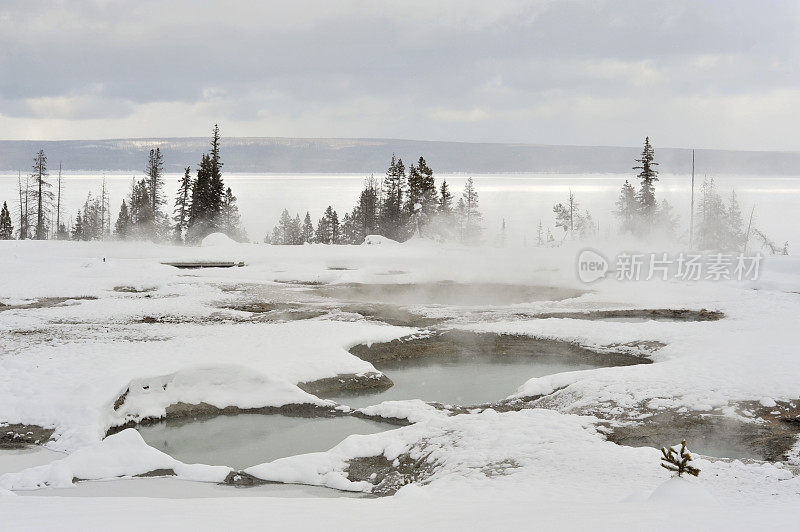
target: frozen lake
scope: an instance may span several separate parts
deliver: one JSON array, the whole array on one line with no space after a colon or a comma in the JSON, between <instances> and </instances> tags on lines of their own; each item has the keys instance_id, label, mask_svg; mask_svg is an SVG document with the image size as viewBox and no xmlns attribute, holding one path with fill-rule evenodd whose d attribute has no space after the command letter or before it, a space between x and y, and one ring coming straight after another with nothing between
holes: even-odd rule
<instances>
[{"instance_id":1,"label":"frozen lake","mask_svg":"<svg viewBox=\"0 0 800 532\"><path fill-rule=\"evenodd\" d=\"M616 221L612 213L619 190L626 178L635 181L633 171L629 174L473 174L480 198L487 238L491 242L498 232L503 218L507 220L509 245L535 241L536 227L540 218L545 227L553 225L552 205L565 200L572 189L583 210L587 208L598 222L603 236L616 233ZM363 174L322 175L318 174L227 174L223 177L238 198L243 220L251 240L260 241L277 221L283 208L288 208L291 214L309 211L315 222L330 204L341 216L353 207L365 178ZM726 197L732 188L736 190L745 220L755 204L755 224L777 242L789 241L791 251L800 248L800 219L794 213L800 212L800 177L738 176L715 176L718 189ZM65 173L62 182L64 217L73 219L78 208L82 206L88 192L99 194L103 175ZM657 186L657 197L668 199L680 216L680 231L687 232L690 200L690 176L663 174ZM123 198L127 196L133 175L141 179L141 173L106 173L106 178L110 196L113 219ZM18 204L17 175L0 174L0 202L7 201L17 226L15 214ZM446 177L456 198L460 195L467 175L436 174L437 188ZM179 174L166 174L168 198L173 198L180 178ZM697 176L697 191L704 176Z\"/></svg>"}]
</instances>

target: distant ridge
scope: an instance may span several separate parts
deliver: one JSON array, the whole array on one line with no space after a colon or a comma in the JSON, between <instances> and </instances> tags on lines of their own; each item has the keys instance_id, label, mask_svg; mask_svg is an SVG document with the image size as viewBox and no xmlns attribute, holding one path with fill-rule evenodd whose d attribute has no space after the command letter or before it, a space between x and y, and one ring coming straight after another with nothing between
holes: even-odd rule
<instances>
[{"instance_id":1,"label":"distant ridge","mask_svg":"<svg viewBox=\"0 0 800 532\"><path fill-rule=\"evenodd\" d=\"M606 147L424 141L388 139L317 139L266 137L223 137L223 160L227 172L322 173L384 173L393 152L409 165L422 154L437 172L504 173L633 173L634 159L641 151L641 147ZM208 139L203 137L180 138L119 139L66 141L0 141L0 172L28 171L35 152L44 148L51 166L61 161L68 171L143 171L147 159L146 154L151 147L161 146L167 172L180 172L187 165L194 167L208 147ZM712 174L800 175L800 152L733 151L696 149L697 173ZM688 173L691 169L691 150L683 148L660 148L656 145L656 158L663 173Z\"/></svg>"}]
</instances>

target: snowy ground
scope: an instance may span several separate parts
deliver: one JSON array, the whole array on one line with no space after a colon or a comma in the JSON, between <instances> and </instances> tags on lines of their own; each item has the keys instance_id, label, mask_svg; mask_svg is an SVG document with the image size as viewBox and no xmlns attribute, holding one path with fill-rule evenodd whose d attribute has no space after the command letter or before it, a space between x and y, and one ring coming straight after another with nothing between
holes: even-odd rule
<instances>
[{"instance_id":1,"label":"snowy ground","mask_svg":"<svg viewBox=\"0 0 800 532\"><path fill-rule=\"evenodd\" d=\"M181 528L260 527L266 522L303 529L348 529L368 525L388 529L585 528L794 528L800 515L797 452L775 463L697 457L700 478L675 481L660 467L656 448L619 446L605 439L607 430L666 411L693 416L712 414L758 424L758 408L784 410L800 399L797 317L800 313L800 261L793 257L770 258L763 264L760 280L749 282L602 282L584 286L575 277L576 248L475 250L416 242L399 245L282 247L247 245L186 248L108 243L0 242L0 409L0 423L32 425L55 429L46 448L0 452L0 513L4 529ZM381 324L325 302L308 283L428 283L446 280L461 283L501 282L588 291L575 297L490 306L448 307L427 303L409 307L417 314L448 318L447 327L569 340L596 349L658 341L666 345L656 351L640 349L654 364L594 369L535 378L507 395L522 398L544 396L528 408L503 413L493 409L452 416L414 400L367 408L365 413L406 418L414 424L374 435L351 436L330 451L290 457L246 469L254 477L365 493L374 483L346 472L347 462L381 456L386 468L405 485L393 497L351 499L322 488L279 490L270 485L249 489L218 485L232 470L219 464L184 464L146 445L132 428L103 439L110 426L162 415L175 403L256 408L302 403L328 408L335 405L302 391L296 384L338 375L375 372L375 367L347 352L355 344L392 340L420 330ZM619 308L677 308L721 310L723 320L695 322L645 321L636 322L520 317L542 313ZM272 321L229 306L252 301L296 303L322 309L309 319ZM183 270L160 264L168 260L243 260L244 268ZM118 479L171 468L176 477ZM93 480L73 486L73 478Z\"/></svg>"}]
</instances>

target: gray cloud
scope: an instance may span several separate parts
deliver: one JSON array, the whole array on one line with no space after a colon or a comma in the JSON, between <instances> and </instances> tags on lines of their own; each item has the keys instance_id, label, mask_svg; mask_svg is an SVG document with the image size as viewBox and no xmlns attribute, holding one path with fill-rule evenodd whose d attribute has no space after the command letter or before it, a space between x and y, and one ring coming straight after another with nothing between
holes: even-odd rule
<instances>
[{"instance_id":1,"label":"gray cloud","mask_svg":"<svg viewBox=\"0 0 800 532\"><path fill-rule=\"evenodd\" d=\"M746 1L596 2L439 1L373 2L367 0L274 2L212 1L4 1L0 8L0 118L5 124L0 134L8 138L55 138L200 135L212 121L222 123L228 135L303 136L372 136L451 140L597 144L635 144L646 133L668 145L746 148L800 148L793 131L800 107L800 49L797 31L800 9L794 2L755 3Z\"/></svg>"}]
</instances>

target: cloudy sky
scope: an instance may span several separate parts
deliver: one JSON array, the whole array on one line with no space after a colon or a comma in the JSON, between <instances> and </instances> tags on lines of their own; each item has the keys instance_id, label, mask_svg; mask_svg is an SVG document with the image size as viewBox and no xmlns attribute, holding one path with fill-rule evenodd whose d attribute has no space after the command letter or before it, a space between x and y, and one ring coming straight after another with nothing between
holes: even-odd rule
<instances>
[{"instance_id":1,"label":"cloudy sky","mask_svg":"<svg viewBox=\"0 0 800 532\"><path fill-rule=\"evenodd\" d=\"M636 145L648 134L661 146L800 150L800 2L791 1L507 1L429 0L396 2L360 0L271 2L191 0L183 1L70 1L0 0L0 139L64 139L207 135L212 123L219 122L226 136L375 137L441 140L593 145Z\"/></svg>"}]
</instances>

